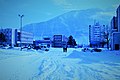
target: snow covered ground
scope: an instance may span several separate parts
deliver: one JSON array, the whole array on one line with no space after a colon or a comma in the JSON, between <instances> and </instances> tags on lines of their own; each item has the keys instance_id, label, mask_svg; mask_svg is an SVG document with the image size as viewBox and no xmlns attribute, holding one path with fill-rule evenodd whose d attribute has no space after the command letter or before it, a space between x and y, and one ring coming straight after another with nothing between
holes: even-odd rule
<instances>
[{"instance_id":1,"label":"snow covered ground","mask_svg":"<svg viewBox=\"0 0 120 80\"><path fill-rule=\"evenodd\" d=\"M101 52L82 52L81 49L68 49L68 52L62 52L62 48L51 48L50 51L46 52L45 51L25 50L21 51L16 49L0 49L0 80L120 80L120 51L107 51L105 50Z\"/></svg>"}]
</instances>

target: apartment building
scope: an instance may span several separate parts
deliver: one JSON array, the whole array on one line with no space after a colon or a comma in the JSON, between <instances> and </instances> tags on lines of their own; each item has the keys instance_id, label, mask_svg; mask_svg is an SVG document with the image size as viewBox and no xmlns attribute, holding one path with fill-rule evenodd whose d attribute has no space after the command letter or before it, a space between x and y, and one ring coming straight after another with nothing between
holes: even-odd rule
<instances>
[{"instance_id":1,"label":"apartment building","mask_svg":"<svg viewBox=\"0 0 120 80\"><path fill-rule=\"evenodd\" d=\"M5 45L13 46L16 45L17 41L17 29L5 28L7 29L0 29L0 33L3 33L5 36L6 41L2 43Z\"/></svg>"},{"instance_id":2,"label":"apartment building","mask_svg":"<svg viewBox=\"0 0 120 80\"><path fill-rule=\"evenodd\" d=\"M52 46L55 47L62 47L62 35L54 35L53 38Z\"/></svg>"},{"instance_id":3,"label":"apartment building","mask_svg":"<svg viewBox=\"0 0 120 80\"><path fill-rule=\"evenodd\" d=\"M105 38L104 37L105 29L105 25L101 26L98 22L96 24L96 21L93 25L89 25L89 38L90 46L93 47L101 47L101 42L104 42Z\"/></svg>"},{"instance_id":4,"label":"apartment building","mask_svg":"<svg viewBox=\"0 0 120 80\"><path fill-rule=\"evenodd\" d=\"M110 45L111 50L120 50L120 4L116 11L116 17L114 16L111 20L111 25L110 38L110 42L109 47Z\"/></svg>"},{"instance_id":5,"label":"apartment building","mask_svg":"<svg viewBox=\"0 0 120 80\"><path fill-rule=\"evenodd\" d=\"M5 35L6 41L2 43L5 45L8 45L14 47L12 46L17 46L28 45L32 45L33 43L33 33L25 32L26 31L19 32L21 31L17 29L7 28L5 29L0 29L0 33L3 33Z\"/></svg>"}]
</instances>

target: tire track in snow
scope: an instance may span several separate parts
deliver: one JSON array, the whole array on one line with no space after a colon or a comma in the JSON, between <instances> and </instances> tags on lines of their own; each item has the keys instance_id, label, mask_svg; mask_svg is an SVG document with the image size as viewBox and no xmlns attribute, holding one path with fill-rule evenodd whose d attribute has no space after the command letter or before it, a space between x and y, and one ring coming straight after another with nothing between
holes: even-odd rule
<instances>
[{"instance_id":1,"label":"tire track in snow","mask_svg":"<svg viewBox=\"0 0 120 80\"><path fill-rule=\"evenodd\" d=\"M42 55L42 58L37 60L37 62L40 62L39 67L39 73L34 76L33 76L32 80L89 80L87 79L92 80L119 80L120 78L119 74L120 74L119 70L120 68L115 69L115 67L120 66L120 65L118 65L114 67L112 67L106 64L100 63L92 63L90 64L80 63L81 60L79 59L62 58L65 57L65 54L61 53L58 53L54 51L55 52L53 52L46 54ZM115 70L115 74L111 72L114 72Z\"/></svg>"},{"instance_id":2,"label":"tire track in snow","mask_svg":"<svg viewBox=\"0 0 120 80\"><path fill-rule=\"evenodd\" d=\"M86 70L85 71L87 75L86 74L86 79L90 78L88 79L90 80L94 80L92 79L97 80L119 80L120 78L119 73L120 75L120 73L118 70L116 73L115 69L116 71L115 67L112 67L105 64L101 64L95 63L96 64L91 64L85 65L87 64L83 65L84 69L82 70ZM82 71L81 73L83 73ZM116 74L117 74L117 75L116 76ZM84 79L83 78L83 80L84 80Z\"/></svg>"},{"instance_id":3,"label":"tire track in snow","mask_svg":"<svg viewBox=\"0 0 120 80\"><path fill-rule=\"evenodd\" d=\"M34 78L41 78L39 79L44 80L45 77L45 80L50 78L50 74L51 76L56 70L58 66L57 65L56 61L52 60L54 59L48 58L50 59L45 60L47 59L42 60L42 61L39 68L39 74Z\"/></svg>"},{"instance_id":4,"label":"tire track in snow","mask_svg":"<svg viewBox=\"0 0 120 80\"><path fill-rule=\"evenodd\" d=\"M52 56L52 58L50 58L42 60L41 64L39 68L39 74L34 77L33 80L40 80L38 79L45 80L63 80L64 78L64 80L68 79L69 80L75 78L76 76L74 76L75 71L74 71L75 66L74 65L70 65L70 63L69 65L65 63L69 63L68 60L67 61L67 62L62 61L63 59L62 58L56 59L55 60ZM76 65L76 69L75 70L76 70L76 74L77 74L77 69L78 69ZM80 75L77 75L77 77L78 76Z\"/></svg>"}]
</instances>

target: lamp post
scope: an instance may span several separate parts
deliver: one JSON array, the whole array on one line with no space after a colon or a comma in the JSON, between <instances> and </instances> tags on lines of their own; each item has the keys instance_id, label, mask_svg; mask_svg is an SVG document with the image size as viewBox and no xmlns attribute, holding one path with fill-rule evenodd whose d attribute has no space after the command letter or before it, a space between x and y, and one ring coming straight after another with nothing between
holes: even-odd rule
<instances>
[{"instance_id":1,"label":"lamp post","mask_svg":"<svg viewBox=\"0 0 120 80\"><path fill-rule=\"evenodd\" d=\"M21 14L17 15L20 17L20 48L22 45L22 40L21 42L22 32L22 17L23 19L24 15L19 15Z\"/></svg>"}]
</instances>

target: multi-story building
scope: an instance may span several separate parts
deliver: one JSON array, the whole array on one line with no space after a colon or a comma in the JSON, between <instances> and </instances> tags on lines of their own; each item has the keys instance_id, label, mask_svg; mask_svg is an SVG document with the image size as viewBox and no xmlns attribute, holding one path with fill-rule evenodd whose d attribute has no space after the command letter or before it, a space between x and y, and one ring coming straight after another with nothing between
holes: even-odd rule
<instances>
[{"instance_id":1,"label":"multi-story building","mask_svg":"<svg viewBox=\"0 0 120 80\"><path fill-rule=\"evenodd\" d=\"M119 7L118 7L116 12L117 14L117 20L118 28L118 32L120 32L120 4Z\"/></svg>"},{"instance_id":2,"label":"multi-story building","mask_svg":"<svg viewBox=\"0 0 120 80\"><path fill-rule=\"evenodd\" d=\"M119 7L118 7L116 12L117 16L112 18L111 22L111 26L110 37L110 46L111 50L120 50L120 4Z\"/></svg>"},{"instance_id":3,"label":"multi-story building","mask_svg":"<svg viewBox=\"0 0 120 80\"><path fill-rule=\"evenodd\" d=\"M53 37L53 41L52 46L55 47L62 47L62 35L54 35Z\"/></svg>"},{"instance_id":4,"label":"multi-story building","mask_svg":"<svg viewBox=\"0 0 120 80\"><path fill-rule=\"evenodd\" d=\"M113 16L112 20L111 21L111 31L113 32L117 32L118 31L117 18L118 17Z\"/></svg>"},{"instance_id":5,"label":"multi-story building","mask_svg":"<svg viewBox=\"0 0 120 80\"><path fill-rule=\"evenodd\" d=\"M21 40L20 40L22 45L29 45L33 44L33 33L22 31L21 34Z\"/></svg>"},{"instance_id":6,"label":"multi-story building","mask_svg":"<svg viewBox=\"0 0 120 80\"><path fill-rule=\"evenodd\" d=\"M120 50L120 32L113 32L111 38L111 43L110 44L111 50Z\"/></svg>"},{"instance_id":7,"label":"multi-story building","mask_svg":"<svg viewBox=\"0 0 120 80\"><path fill-rule=\"evenodd\" d=\"M89 25L89 38L90 46L93 47L101 47L101 42L105 41L104 40L104 39L105 25L102 26L98 23L94 23L94 25Z\"/></svg>"},{"instance_id":8,"label":"multi-story building","mask_svg":"<svg viewBox=\"0 0 120 80\"><path fill-rule=\"evenodd\" d=\"M47 47L50 47L52 43L51 38L49 37L44 37L43 40L36 40L33 42L34 46L47 45Z\"/></svg>"},{"instance_id":9,"label":"multi-story building","mask_svg":"<svg viewBox=\"0 0 120 80\"><path fill-rule=\"evenodd\" d=\"M14 29L8 28L6 29L0 29L0 33L3 33L5 36L6 41L2 43L5 45L14 46L17 42L17 29Z\"/></svg>"},{"instance_id":10,"label":"multi-story building","mask_svg":"<svg viewBox=\"0 0 120 80\"><path fill-rule=\"evenodd\" d=\"M33 34L28 32L22 31L21 33L19 30L15 29L8 28L6 29L0 29L0 33L3 33L5 36L6 41L2 43L5 45L14 46L30 45L33 44Z\"/></svg>"}]
</instances>

